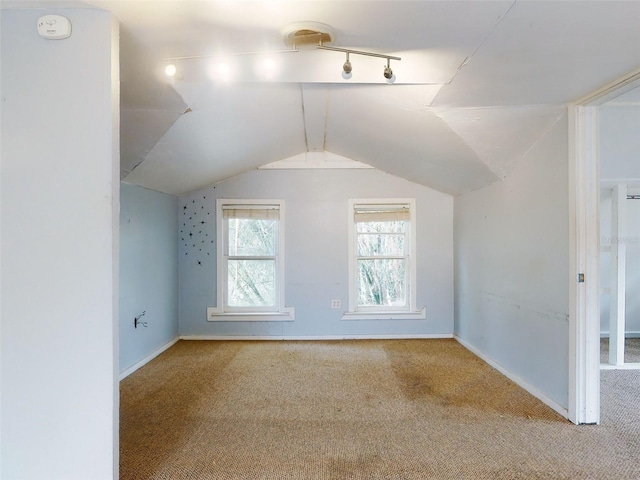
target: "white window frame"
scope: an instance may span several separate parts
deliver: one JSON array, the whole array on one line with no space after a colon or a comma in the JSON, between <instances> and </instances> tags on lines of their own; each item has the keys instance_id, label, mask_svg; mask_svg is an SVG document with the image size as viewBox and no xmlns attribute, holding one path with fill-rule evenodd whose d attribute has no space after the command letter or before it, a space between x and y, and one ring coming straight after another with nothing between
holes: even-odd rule
<instances>
[{"instance_id":1,"label":"white window frame","mask_svg":"<svg viewBox=\"0 0 640 480\"><path fill-rule=\"evenodd\" d=\"M217 286L216 290L217 298L217 307L207 307L207 320L212 321L290 321L295 320L294 307L285 307L285 294L284 289L285 273L285 202L281 199L216 199L216 229L217 237L216 252L217 266L216 270ZM226 305L228 283L227 279L226 242L227 229L225 225L223 213L223 207L231 205L265 207L269 205L277 206L279 213L278 230L275 256L276 270L276 304L273 308L255 307L231 307Z\"/></svg>"},{"instance_id":2,"label":"white window frame","mask_svg":"<svg viewBox=\"0 0 640 480\"><path fill-rule=\"evenodd\" d=\"M418 311L416 305L416 272L417 268L416 243L416 203L415 198L377 198L375 199L350 199L348 204L349 278L349 311L344 313L342 320L372 320L405 319L410 320L426 318L426 307ZM406 267L407 279L407 305L401 308L384 306L376 307L357 307L357 227L355 219L355 212L356 206L375 206L408 205L410 218L408 230L405 234L405 241L408 245L408 263Z\"/></svg>"}]
</instances>

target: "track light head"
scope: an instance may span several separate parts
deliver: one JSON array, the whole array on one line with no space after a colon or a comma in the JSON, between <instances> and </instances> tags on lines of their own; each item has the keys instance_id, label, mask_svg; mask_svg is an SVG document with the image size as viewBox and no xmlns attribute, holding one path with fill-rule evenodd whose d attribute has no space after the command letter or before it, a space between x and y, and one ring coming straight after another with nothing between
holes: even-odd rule
<instances>
[{"instance_id":1,"label":"track light head","mask_svg":"<svg viewBox=\"0 0 640 480\"><path fill-rule=\"evenodd\" d=\"M390 66L390 58L387 58L387 64L385 68L384 69L384 74L383 72L384 77L388 80L391 80L393 76L393 72Z\"/></svg>"},{"instance_id":2,"label":"track light head","mask_svg":"<svg viewBox=\"0 0 640 480\"><path fill-rule=\"evenodd\" d=\"M167 66L166 64L164 71L166 76L171 77L175 76L177 71L177 69L175 65L173 64L168 64Z\"/></svg>"},{"instance_id":3,"label":"track light head","mask_svg":"<svg viewBox=\"0 0 640 480\"><path fill-rule=\"evenodd\" d=\"M352 65L349 59L349 52L346 52L346 60L344 64L343 63L343 68L342 77L346 80L348 80L352 78Z\"/></svg>"}]
</instances>

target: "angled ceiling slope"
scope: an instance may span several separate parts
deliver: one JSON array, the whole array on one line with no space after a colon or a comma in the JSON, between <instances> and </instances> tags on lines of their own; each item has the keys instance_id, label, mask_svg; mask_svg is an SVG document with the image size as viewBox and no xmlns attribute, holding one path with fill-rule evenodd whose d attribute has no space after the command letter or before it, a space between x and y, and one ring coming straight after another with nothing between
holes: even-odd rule
<instances>
[{"instance_id":1,"label":"angled ceiling slope","mask_svg":"<svg viewBox=\"0 0 640 480\"><path fill-rule=\"evenodd\" d=\"M310 152L328 152L360 162L450 193L457 193L495 179L467 146L427 109L440 87L454 78L460 65L473 51L511 4L507 1L483 5L469 3L464 10L447 2L373 2L280 2L268 5L263 2L244 2L235 5L212 3L204 10L189 2L169 21L170 2L161 5L156 25L148 18L143 22L123 5L112 8L127 28L128 43L143 45L156 53L155 58L192 54L213 54L225 47L237 53L251 50L283 48L282 27L308 17L330 25L336 30L336 44L350 48L371 50L402 56L403 61L392 64L398 83L389 88L382 76L381 59L353 58L354 74L350 85L335 85L346 82L341 78L342 55L333 52L315 51L288 55L279 76L267 84L254 82L253 71L248 66L252 56L240 56L251 74L235 86L216 84L208 78L200 60L183 62L181 76L172 86L192 112L180 117L147 154L143 162L125 176L126 181L174 194L181 194L260 166ZM394 116L391 128L366 117L341 129L331 126L341 124L336 112L339 103L348 112ZM433 138L441 137L444 129L449 140L444 147L423 146L421 140L428 132L417 132L421 128L430 128L427 119L438 126ZM405 146L392 158L379 152L392 151L398 138L403 138ZM143 78L146 72L135 70L144 63L131 61L131 76ZM455 21L461 30L452 44L448 25ZM374 82L385 85L365 86L360 82ZM377 149L371 149L372 138L377 138ZM389 18L403 23L399 30ZM404 82L425 84L405 87Z\"/></svg>"},{"instance_id":2,"label":"angled ceiling slope","mask_svg":"<svg viewBox=\"0 0 640 480\"><path fill-rule=\"evenodd\" d=\"M454 194L481 187L508 175L517 160L559 120L566 104L640 66L640 2L527 1L463 2L435 1L197 1L93 0L84 2L37 2L48 6L101 8L111 10L121 23L122 165L125 181L174 194L184 193L266 164L301 155L326 152L357 161L442 191ZM341 77L343 54L321 51L282 54L281 70L267 82L259 80L251 69L252 56L235 56L251 72L228 86L211 80L204 62L184 63L180 79L170 86L162 76L163 58L187 55L211 56L284 48L282 33L284 26L307 19L331 25L336 35L334 45L403 57L392 65L397 83L388 86L382 76L383 60L374 58L352 58L353 78L348 81ZM22 8L35 2L3 2L3 8Z\"/></svg>"}]
</instances>

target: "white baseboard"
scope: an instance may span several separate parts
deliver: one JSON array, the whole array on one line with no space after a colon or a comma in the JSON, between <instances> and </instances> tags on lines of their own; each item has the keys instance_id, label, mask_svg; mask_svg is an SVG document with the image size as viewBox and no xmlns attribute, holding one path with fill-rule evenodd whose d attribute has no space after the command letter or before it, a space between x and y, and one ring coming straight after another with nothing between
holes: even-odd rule
<instances>
[{"instance_id":1,"label":"white baseboard","mask_svg":"<svg viewBox=\"0 0 640 480\"><path fill-rule=\"evenodd\" d=\"M626 332L625 333L625 338L640 338L640 331L628 331ZM600 335L601 338L609 338L610 336L610 332L601 332Z\"/></svg>"},{"instance_id":2,"label":"white baseboard","mask_svg":"<svg viewBox=\"0 0 640 480\"><path fill-rule=\"evenodd\" d=\"M176 337L176 338L163 345L133 365L122 371L119 375L119 380L122 380L152 360L172 346L177 343L180 337Z\"/></svg>"},{"instance_id":3,"label":"white baseboard","mask_svg":"<svg viewBox=\"0 0 640 480\"><path fill-rule=\"evenodd\" d=\"M640 363L625 363L618 365L614 365L607 363L601 363L600 365L600 369L603 370L640 370Z\"/></svg>"},{"instance_id":4,"label":"white baseboard","mask_svg":"<svg viewBox=\"0 0 640 480\"><path fill-rule=\"evenodd\" d=\"M384 334L380 335L294 335L290 336L276 335L257 336L245 335L188 335L178 337L182 340L286 340L310 340L343 340L366 339L436 339L453 338L453 334Z\"/></svg>"},{"instance_id":5,"label":"white baseboard","mask_svg":"<svg viewBox=\"0 0 640 480\"><path fill-rule=\"evenodd\" d=\"M504 375L522 388L547 405L565 418L568 418L568 409L562 406L547 396L538 389L527 382L503 366L488 357L476 348L456 335L454 335L455 340L459 342L463 346L477 356Z\"/></svg>"}]
</instances>

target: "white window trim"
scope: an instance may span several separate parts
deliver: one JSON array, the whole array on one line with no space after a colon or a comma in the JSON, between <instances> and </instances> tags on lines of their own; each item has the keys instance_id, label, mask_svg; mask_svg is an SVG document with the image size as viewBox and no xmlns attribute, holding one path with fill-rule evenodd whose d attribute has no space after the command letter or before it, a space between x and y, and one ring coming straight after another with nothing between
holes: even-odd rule
<instances>
[{"instance_id":1,"label":"white window trim","mask_svg":"<svg viewBox=\"0 0 640 480\"><path fill-rule=\"evenodd\" d=\"M207 321L295 321L295 309L291 307L285 307L284 277L285 267L285 241L285 203L283 199L216 199L216 230L217 242L216 246L217 306L207 308ZM280 218L278 226L278 234L276 286L276 305L273 311L254 311L238 309L225 310L225 296L226 282L224 254L224 236L225 232L223 214L223 206L228 204L239 205L278 205Z\"/></svg>"},{"instance_id":2,"label":"white window trim","mask_svg":"<svg viewBox=\"0 0 640 480\"><path fill-rule=\"evenodd\" d=\"M407 320L426 319L426 306L419 311L416 306L416 267L417 263L416 250L416 202L414 198L377 198L373 199L349 199L348 210L348 223L349 227L348 238L349 244L348 248L349 260L349 311L344 313L341 320ZM356 226L354 218L354 207L361 204L380 205L408 204L410 211L410 224L407 238L409 242L409 272L408 307L401 310L394 310L387 307L382 307L378 309L374 307L357 308L357 291L356 280L357 276L356 255Z\"/></svg>"}]
</instances>

